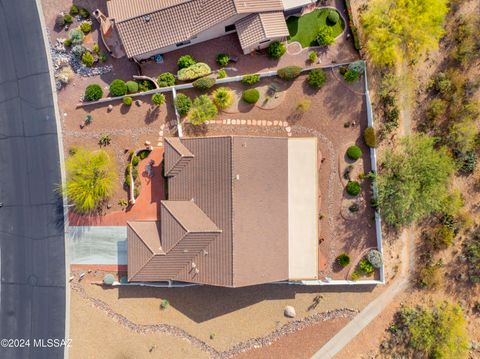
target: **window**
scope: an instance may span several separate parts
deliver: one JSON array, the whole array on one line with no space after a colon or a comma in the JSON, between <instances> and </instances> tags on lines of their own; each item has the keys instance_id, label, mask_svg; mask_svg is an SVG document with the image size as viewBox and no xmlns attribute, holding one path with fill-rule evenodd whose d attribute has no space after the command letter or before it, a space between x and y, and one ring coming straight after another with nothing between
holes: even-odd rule
<instances>
[{"instance_id":1,"label":"window","mask_svg":"<svg viewBox=\"0 0 480 359\"><path fill-rule=\"evenodd\" d=\"M192 42L189 40L185 40L187 41L180 42L176 44L176 47L180 47L183 46L188 45Z\"/></svg>"},{"instance_id":2,"label":"window","mask_svg":"<svg viewBox=\"0 0 480 359\"><path fill-rule=\"evenodd\" d=\"M225 27L225 32L230 32L236 30L235 24L232 24Z\"/></svg>"}]
</instances>

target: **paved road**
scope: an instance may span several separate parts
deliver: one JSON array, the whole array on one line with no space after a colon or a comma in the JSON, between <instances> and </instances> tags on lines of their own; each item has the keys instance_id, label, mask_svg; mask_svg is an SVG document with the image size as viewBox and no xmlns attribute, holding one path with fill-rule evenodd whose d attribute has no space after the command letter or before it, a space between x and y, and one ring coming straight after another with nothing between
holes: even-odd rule
<instances>
[{"instance_id":1,"label":"paved road","mask_svg":"<svg viewBox=\"0 0 480 359\"><path fill-rule=\"evenodd\" d=\"M63 224L63 213L54 193L55 185L61 182L56 124L48 67L41 26L35 0L0 0L0 201L5 204L0 210L0 249L1 253L0 316L0 338L30 339L30 347L19 349L0 348L0 359L19 358L46 358L50 359L63 358L64 348L34 348L33 339L63 339L65 334L65 274Z\"/></svg>"}]
</instances>

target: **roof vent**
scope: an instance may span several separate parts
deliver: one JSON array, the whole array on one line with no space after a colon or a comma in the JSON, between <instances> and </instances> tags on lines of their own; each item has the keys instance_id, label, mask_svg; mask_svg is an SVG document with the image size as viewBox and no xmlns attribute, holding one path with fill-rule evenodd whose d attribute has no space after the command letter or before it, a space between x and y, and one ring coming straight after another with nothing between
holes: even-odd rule
<instances>
[{"instance_id":1,"label":"roof vent","mask_svg":"<svg viewBox=\"0 0 480 359\"><path fill-rule=\"evenodd\" d=\"M202 251L205 256L209 254L208 253L204 248Z\"/></svg>"},{"instance_id":2,"label":"roof vent","mask_svg":"<svg viewBox=\"0 0 480 359\"><path fill-rule=\"evenodd\" d=\"M144 21L148 23L150 21L151 17L149 15L145 15L147 16L144 16Z\"/></svg>"},{"instance_id":3,"label":"roof vent","mask_svg":"<svg viewBox=\"0 0 480 359\"><path fill-rule=\"evenodd\" d=\"M235 177L236 180L240 180L240 176L238 173Z\"/></svg>"},{"instance_id":4,"label":"roof vent","mask_svg":"<svg viewBox=\"0 0 480 359\"><path fill-rule=\"evenodd\" d=\"M196 268L196 265L193 261L192 264L192 268Z\"/></svg>"},{"instance_id":5,"label":"roof vent","mask_svg":"<svg viewBox=\"0 0 480 359\"><path fill-rule=\"evenodd\" d=\"M184 253L188 253L189 250L188 249L184 249L183 251Z\"/></svg>"},{"instance_id":6,"label":"roof vent","mask_svg":"<svg viewBox=\"0 0 480 359\"><path fill-rule=\"evenodd\" d=\"M195 273L198 274L199 273L199 269L197 268L195 268Z\"/></svg>"}]
</instances>

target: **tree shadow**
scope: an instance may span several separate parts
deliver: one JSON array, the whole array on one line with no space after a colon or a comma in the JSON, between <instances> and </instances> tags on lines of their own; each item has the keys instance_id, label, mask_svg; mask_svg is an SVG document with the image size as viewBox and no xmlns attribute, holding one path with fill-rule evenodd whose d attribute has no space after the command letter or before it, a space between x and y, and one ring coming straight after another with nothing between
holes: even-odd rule
<instances>
[{"instance_id":1,"label":"tree shadow","mask_svg":"<svg viewBox=\"0 0 480 359\"><path fill-rule=\"evenodd\" d=\"M144 120L147 125L152 123L153 122L158 119L160 112L160 106L151 106L147 111L146 115Z\"/></svg>"}]
</instances>

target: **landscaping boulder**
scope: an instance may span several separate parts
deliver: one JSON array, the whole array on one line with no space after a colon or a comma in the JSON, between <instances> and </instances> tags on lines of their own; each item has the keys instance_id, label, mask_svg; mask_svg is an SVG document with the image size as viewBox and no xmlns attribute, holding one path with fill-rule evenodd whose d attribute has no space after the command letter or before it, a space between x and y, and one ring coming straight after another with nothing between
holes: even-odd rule
<instances>
[{"instance_id":1,"label":"landscaping boulder","mask_svg":"<svg viewBox=\"0 0 480 359\"><path fill-rule=\"evenodd\" d=\"M293 318L296 316L296 312L293 306L286 306L284 310L284 314L286 317Z\"/></svg>"},{"instance_id":2,"label":"landscaping boulder","mask_svg":"<svg viewBox=\"0 0 480 359\"><path fill-rule=\"evenodd\" d=\"M113 105L109 104L111 105L108 105L107 110L109 112L111 112L113 109Z\"/></svg>"}]
</instances>

